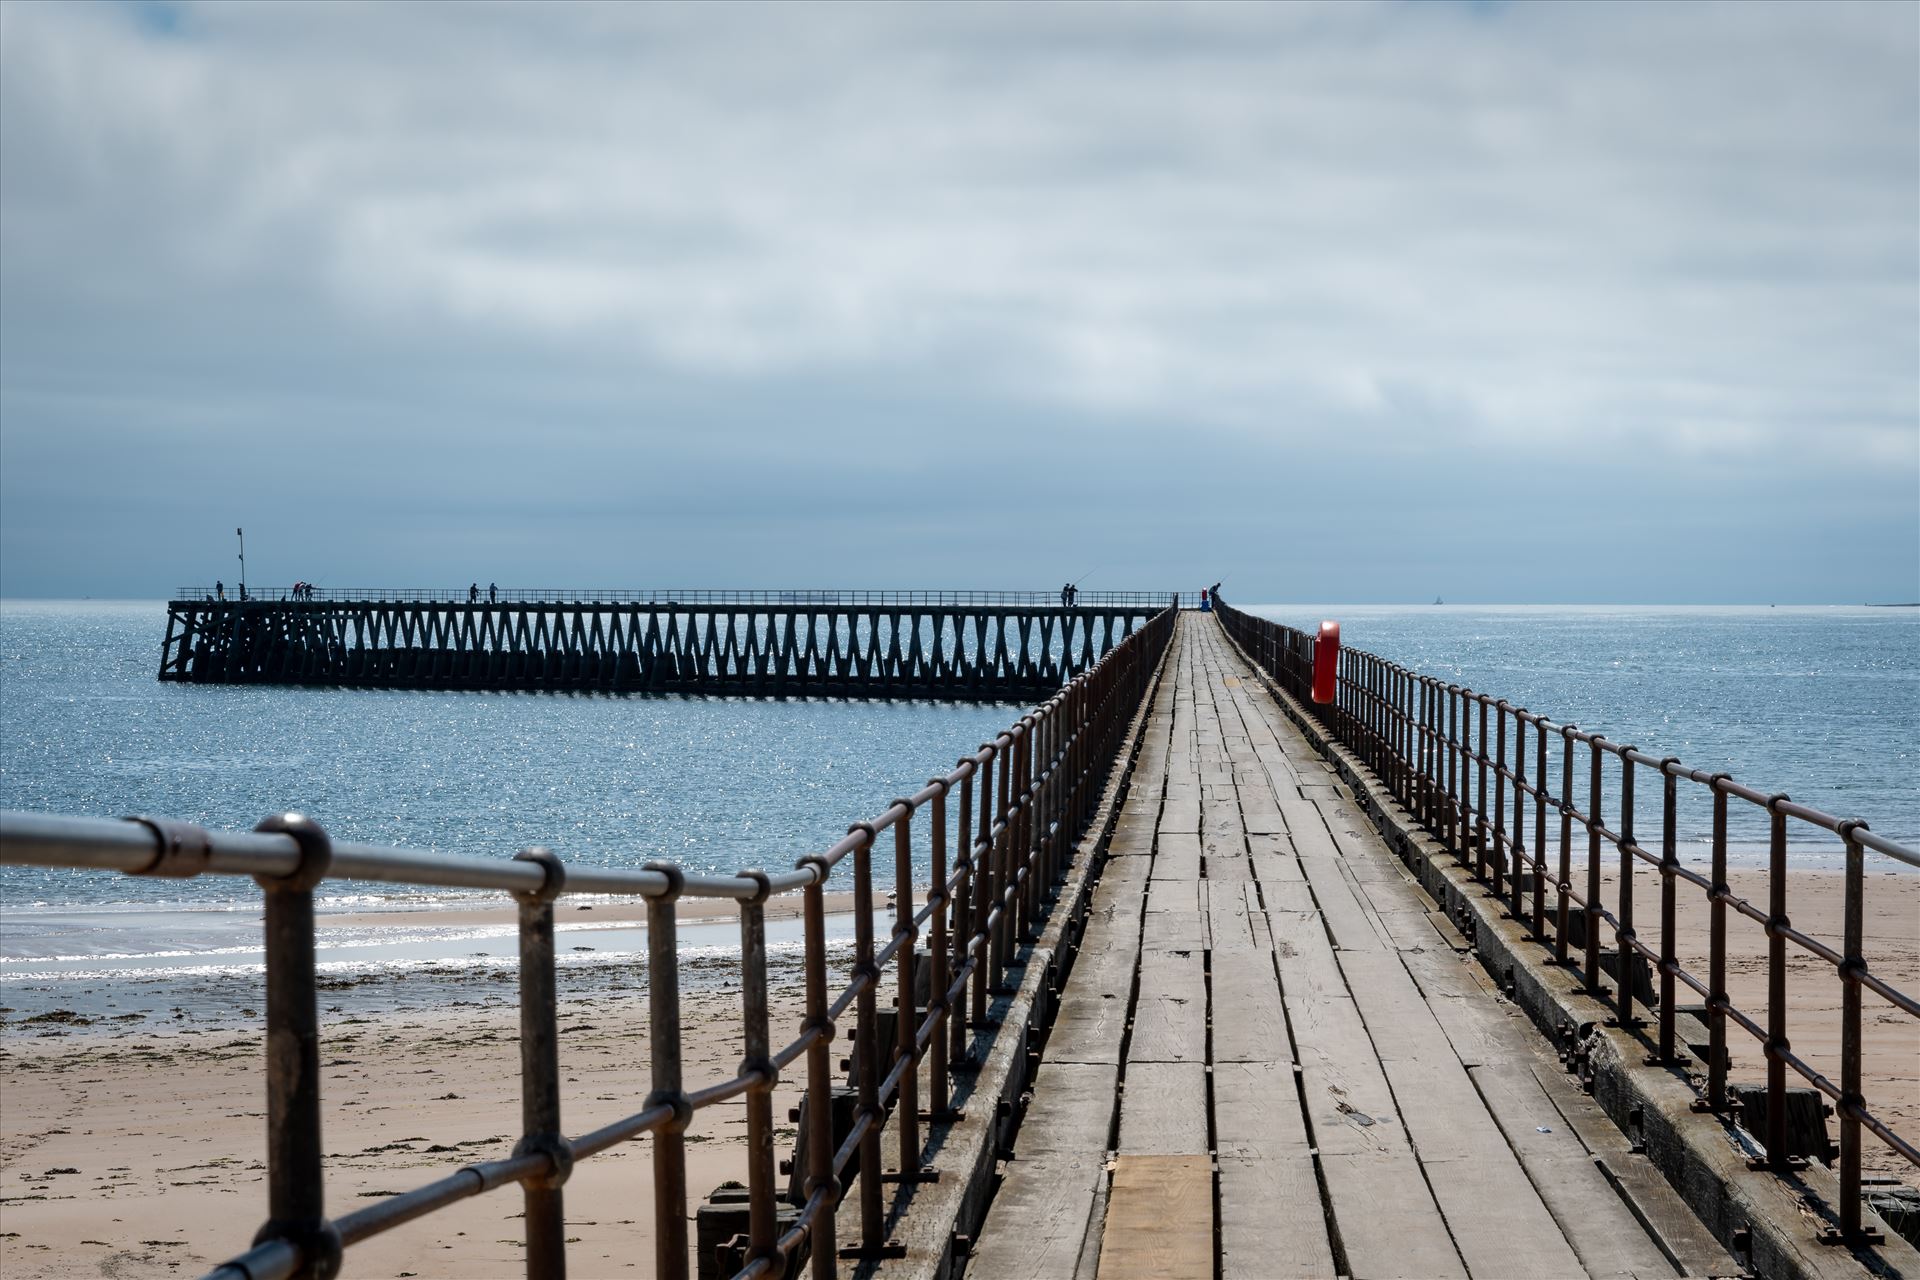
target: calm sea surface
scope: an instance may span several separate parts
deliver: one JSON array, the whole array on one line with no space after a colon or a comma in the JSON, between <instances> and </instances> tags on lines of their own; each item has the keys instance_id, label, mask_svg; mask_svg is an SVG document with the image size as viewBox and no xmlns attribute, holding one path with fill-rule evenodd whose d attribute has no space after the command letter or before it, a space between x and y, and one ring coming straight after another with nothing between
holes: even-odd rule
<instances>
[{"instance_id":1,"label":"calm sea surface","mask_svg":"<svg viewBox=\"0 0 1920 1280\"><path fill-rule=\"evenodd\" d=\"M918 785L1014 718L1018 707L398 692L164 685L155 679L166 609L159 602L0 602L0 807L112 816L143 812L238 828L285 808L311 813L343 838L505 856L530 843L548 843L570 858L631 867L664 856L704 870L786 866ZM1910 843L1920 838L1920 612L1906 608L1271 607L1259 611L1296 626L1340 617L1346 642L1567 720L1848 816ZM220 880L164 881L40 869L0 868L3 906L255 902L252 886ZM388 886L341 886L332 898L392 896Z\"/></svg>"},{"instance_id":2,"label":"calm sea surface","mask_svg":"<svg viewBox=\"0 0 1920 1280\"><path fill-rule=\"evenodd\" d=\"M1653 753L1676 756L1691 767L1730 772L1741 782L1844 817L1863 817L1874 830L1911 846L1920 845L1920 609L1851 607L1327 606L1254 606L1254 611L1291 626L1314 630L1323 618L1341 621L1343 643ZM1712 810L1704 787L1682 786L1679 800L1681 855L1696 860L1706 852ZM1736 861L1756 861L1767 844L1765 818L1754 805L1732 804L1730 839ZM1790 823L1797 865L1839 865L1840 842ZM1638 824L1643 843L1658 832L1658 790L1652 790ZM1558 780L1558 758L1550 755L1549 779ZM1650 770L1639 786L1657 787Z\"/></svg>"}]
</instances>

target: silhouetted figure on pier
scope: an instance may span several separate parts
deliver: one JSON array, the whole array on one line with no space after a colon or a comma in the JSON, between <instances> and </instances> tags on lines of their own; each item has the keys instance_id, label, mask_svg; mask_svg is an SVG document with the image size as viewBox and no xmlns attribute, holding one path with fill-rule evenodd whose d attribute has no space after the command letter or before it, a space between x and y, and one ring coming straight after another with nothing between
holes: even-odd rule
<instances>
[{"instance_id":1,"label":"silhouetted figure on pier","mask_svg":"<svg viewBox=\"0 0 1920 1280\"><path fill-rule=\"evenodd\" d=\"M470 584L469 595L469 604L477 603L479 592L477 581Z\"/></svg>"},{"instance_id":2,"label":"silhouetted figure on pier","mask_svg":"<svg viewBox=\"0 0 1920 1280\"><path fill-rule=\"evenodd\" d=\"M223 580L216 580L216 598L220 601L224 602L226 598L224 584Z\"/></svg>"},{"instance_id":3,"label":"silhouetted figure on pier","mask_svg":"<svg viewBox=\"0 0 1920 1280\"><path fill-rule=\"evenodd\" d=\"M1060 596L1062 609L1070 607L1072 595L1072 585L1069 583L1063 585L1060 591Z\"/></svg>"},{"instance_id":4,"label":"silhouetted figure on pier","mask_svg":"<svg viewBox=\"0 0 1920 1280\"><path fill-rule=\"evenodd\" d=\"M497 602L497 584L490 582L488 590L489 603L493 603Z\"/></svg>"}]
</instances>

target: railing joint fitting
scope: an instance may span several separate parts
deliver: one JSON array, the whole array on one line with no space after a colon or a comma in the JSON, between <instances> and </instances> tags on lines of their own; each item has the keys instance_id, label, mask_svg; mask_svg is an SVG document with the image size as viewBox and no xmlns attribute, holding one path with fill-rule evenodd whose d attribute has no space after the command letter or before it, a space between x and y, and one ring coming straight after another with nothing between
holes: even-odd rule
<instances>
[{"instance_id":1,"label":"railing joint fitting","mask_svg":"<svg viewBox=\"0 0 1920 1280\"><path fill-rule=\"evenodd\" d=\"M755 868L736 873L736 878L744 879L752 882L757 887L754 895L741 901L742 906L757 906L765 903L771 894L771 881L769 875L763 870Z\"/></svg>"},{"instance_id":2,"label":"railing joint fitting","mask_svg":"<svg viewBox=\"0 0 1920 1280\"><path fill-rule=\"evenodd\" d=\"M566 867L556 853L546 847L531 847L519 851L514 856L515 860L535 863L543 869L545 879L540 888L530 891L518 891L513 895L522 902L532 905L551 903L564 892L566 879Z\"/></svg>"},{"instance_id":3,"label":"railing joint fitting","mask_svg":"<svg viewBox=\"0 0 1920 1280\"><path fill-rule=\"evenodd\" d=\"M154 860L145 867L128 874L166 878L187 878L203 873L210 862L212 850L212 833L199 825L171 819L138 815L126 817L126 821L144 826L155 836L156 844Z\"/></svg>"},{"instance_id":4,"label":"railing joint fitting","mask_svg":"<svg viewBox=\"0 0 1920 1280\"><path fill-rule=\"evenodd\" d=\"M677 864L656 860L645 863L643 869L660 873L667 879L668 885L665 892L649 899L650 901L673 902L683 894L685 886L685 873Z\"/></svg>"},{"instance_id":5,"label":"railing joint fitting","mask_svg":"<svg viewBox=\"0 0 1920 1280\"><path fill-rule=\"evenodd\" d=\"M309 892L326 877L332 862L331 840L326 831L312 819L298 813L285 813L267 817L254 828L256 832L288 835L294 840L299 852L299 861L294 871L283 877L259 875L253 878L267 892Z\"/></svg>"},{"instance_id":6,"label":"railing joint fitting","mask_svg":"<svg viewBox=\"0 0 1920 1280\"><path fill-rule=\"evenodd\" d=\"M524 1134L513 1149L513 1157L537 1154L546 1156L551 1166L548 1173L527 1178L525 1182L539 1189L557 1190L567 1182L574 1168L575 1158L571 1141L562 1134L556 1133Z\"/></svg>"},{"instance_id":7,"label":"railing joint fitting","mask_svg":"<svg viewBox=\"0 0 1920 1280\"><path fill-rule=\"evenodd\" d=\"M340 1273L345 1245L333 1221L323 1219L313 1223L290 1223L271 1219L259 1229L252 1242L255 1247L278 1240L291 1245L301 1256L300 1269L293 1274L312 1280L332 1280Z\"/></svg>"},{"instance_id":8,"label":"railing joint fitting","mask_svg":"<svg viewBox=\"0 0 1920 1280\"><path fill-rule=\"evenodd\" d=\"M691 1123L694 1112L687 1093L677 1090L656 1090L648 1094L643 1104L643 1110L650 1110L661 1105L670 1108L674 1116L660 1132L677 1134L685 1132Z\"/></svg>"}]
</instances>

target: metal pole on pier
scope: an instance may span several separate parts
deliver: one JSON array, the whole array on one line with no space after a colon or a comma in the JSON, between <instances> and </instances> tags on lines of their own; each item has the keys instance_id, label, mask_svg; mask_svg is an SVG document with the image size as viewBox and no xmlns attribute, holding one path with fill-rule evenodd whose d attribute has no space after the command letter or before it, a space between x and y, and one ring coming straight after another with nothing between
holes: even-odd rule
<instances>
[{"instance_id":1,"label":"metal pole on pier","mask_svg":"<svg viewBox=\"0 0 1920 1280\"><path fill-rule=\"evenodd\" d=\"M242 601L246 600L244 542L243 528L236 526L236 536L239 540L239 553L240 571L239 594Z\"/></svg>"}]
</instances>

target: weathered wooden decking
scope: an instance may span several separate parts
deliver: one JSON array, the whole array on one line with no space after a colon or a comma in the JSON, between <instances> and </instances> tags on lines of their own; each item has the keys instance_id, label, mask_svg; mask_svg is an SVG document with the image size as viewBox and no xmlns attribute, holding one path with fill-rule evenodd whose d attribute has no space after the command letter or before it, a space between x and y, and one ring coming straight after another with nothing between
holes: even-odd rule
<instances>
[{"instance_id":1,"label":"weathered wooden decking","mask_svg":"<svg viewBox=\"0 0 1920 1280\"><path fill-rule=\"evenodd\" d=\"M968 1268L970 1275L998 1277L1507 1277L1731 1275L1739 1269L1569 1076L1532 1027L1498 996L1452 926L1404 871L1235 652L1211 615L1184 616L1086 929L1035 1079L1033 1099Z\"/></svg>"}]
</instances>

